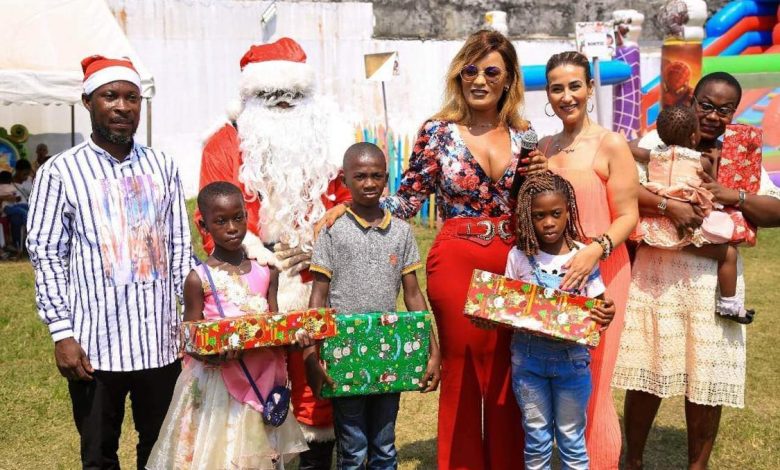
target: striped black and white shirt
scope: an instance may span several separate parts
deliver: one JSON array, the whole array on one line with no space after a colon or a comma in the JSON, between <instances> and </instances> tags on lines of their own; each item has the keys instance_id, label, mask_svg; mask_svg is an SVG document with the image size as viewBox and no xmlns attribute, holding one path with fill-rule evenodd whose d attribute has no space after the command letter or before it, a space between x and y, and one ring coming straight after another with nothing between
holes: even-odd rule
<instances>
[{"instance_id":1,"label":"striped black and white shirt","mask_svg":"<svg viewBox=\"0 0 780 470\"><path fill-rule=\"evenodd\" d=\"M181 298L183 282L191 268L191 239L184 198L178 170L173 161L161 153L136 143L127 157L121 163L90 140L53 157L42 166L36 176L30 202L27 245L35 272L36 300L40 316L49 329L54 342L72 336L81 344L95 370L128 371L162 367L177 359L179 322L176 300Z\"/></svg>"}]
</instances>

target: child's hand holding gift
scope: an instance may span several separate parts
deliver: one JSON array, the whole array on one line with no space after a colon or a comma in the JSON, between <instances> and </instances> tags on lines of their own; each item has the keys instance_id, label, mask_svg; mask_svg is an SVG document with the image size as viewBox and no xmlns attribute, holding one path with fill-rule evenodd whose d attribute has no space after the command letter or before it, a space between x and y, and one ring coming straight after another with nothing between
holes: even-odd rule
<instances>
[{"instance_id":1,"label":"child's hand holding gift","mask_svg":"<svg viewBox=\"0 0 780 470\"><path fill-rule=\"evenodd\" d=\"M305 328L299 328L295 333L295 343L299 348L304 349L315 345L316 341L309 333Z\"/></svg>"},{"instance_id":2,"label":"child's hand holding gift","mask_svg":"<svg viewBox=\"0 0 780 470\"><path fill-rule=\"evenodd\" d=\"M613 300L609 299L604 299L604 303L590 310L590 315L591 319L600 325L602 330L607 328L615 316L616 308Z\"/></svg>"},{"instance_id":3,"label":"child's hand holding gift","mask_svg":"<svg viewBox=\"0 0 780 470\"><path fill-rule=\"evenodd\" d=\"M316 345L307 346L303 351L303 358L306 370L307 383L316 397L321 398L321 391L324 384L332 388L336 385L334 380L328 375L319 359L319 353Z\"/></svg>"},{"instance_id":4,"label":"child's hand holding gift","mask_svg":"<svg viewBox=\"0 0 780 470\"><path fill-rule=\"evenodd\" d=\"M437 389L441 379L440 371L441 363L441 356L437 347L436 351L431 352L427 365L426 370L421 382L421 393L427 393L435 391Z\"/></svg>"}]
</instances>

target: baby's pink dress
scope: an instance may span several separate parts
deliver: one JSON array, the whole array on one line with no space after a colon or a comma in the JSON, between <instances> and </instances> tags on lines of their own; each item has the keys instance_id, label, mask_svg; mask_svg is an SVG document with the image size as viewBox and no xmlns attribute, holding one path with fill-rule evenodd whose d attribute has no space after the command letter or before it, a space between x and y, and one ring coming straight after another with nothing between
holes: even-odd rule
<instances>
[{"instance_id":1,"label":"baby's pink dress","mask_svg":"<svg viewBox=\"0 0 780 470\"><path fill-rule=\"evenodd\" d=\"M641 217L637 234L631 238L642 240L649 245L661 248L678 249L691 244L698 246L706 244L720 244L729 242L734 231L734 223L728 214L718 209L713 202L713 194L701 186L702 182L697 173L702 169L700 152L680 146L663 146L652 150L648 167L648 183L644 186L653 193L668 198L699 205L704 211L706 215L701 227L681 237L676 226L666 217Z\"/></svg>"}]
</instances>

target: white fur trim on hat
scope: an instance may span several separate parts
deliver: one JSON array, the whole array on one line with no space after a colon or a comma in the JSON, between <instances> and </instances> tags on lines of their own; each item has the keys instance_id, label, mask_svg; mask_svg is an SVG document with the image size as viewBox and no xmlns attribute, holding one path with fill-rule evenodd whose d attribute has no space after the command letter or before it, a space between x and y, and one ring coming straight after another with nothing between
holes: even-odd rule
<instances>
[{"instance_id":1,"label":"white fur trim on hat","mask_svg":"<svg viewBox=\"0 0 780 470\"><path fill-rule=\"evenodd\" d=\"M139 74L131 68L123 66L112 66L101 69L92 74L83 82L84 94L89 95L103 85L116 81L126 81L135 85L140 91L141 87L141 80Z\"/></svg>"},{"instance_id":2,"label":"white fur trim on hat","mask_svg":"<svg viewBox=\"0 0 780 470\"><path fill-rule=\"evenodd\" d=\"M261 92L289 91L307 94L313 89L314 81L314 70L309 64L297 62L277 60L273 61L258 62L247 64L242 71L239 86L242 99L245 100Z\"/></svg>"}]
</instances>

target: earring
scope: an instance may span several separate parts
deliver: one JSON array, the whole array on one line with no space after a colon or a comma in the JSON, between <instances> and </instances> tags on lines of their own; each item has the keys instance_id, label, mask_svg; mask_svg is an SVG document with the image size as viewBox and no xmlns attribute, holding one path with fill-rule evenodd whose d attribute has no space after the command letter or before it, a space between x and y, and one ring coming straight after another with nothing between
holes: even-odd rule
<instances>
[{"instance_id":1,"label":"earring","mask_svg":"<svg viewBox=\"0 0 780 470\"><path fill-rule=\"evenodd\" d=\"M504 92L508 92L510 87L508 85L504 87Z\"/></svg>"},{"instance_id":2,"label":"earring","mask_svg":"<svg viewBox=\"0 0 780 470\"><path fill-rule=\"evenodd\" d=\"M549 117L554 117L555 115L554 111L552 110L552 106L550 102L547 102L544 108L545 115L546 115ZM550 107L550 113L547 112L547 108L548 104Z\"/></svg>"},{"instance_id":3,"label":"earring","mask_svg":"<svg viewBox=\"0 0 780 470\"><path fill-rule=\"evenodd\" d=\"M588 107L587 112L590 113L594 111L595 105L591 98L588 98Z\"/></svg>"}]
</instances>

